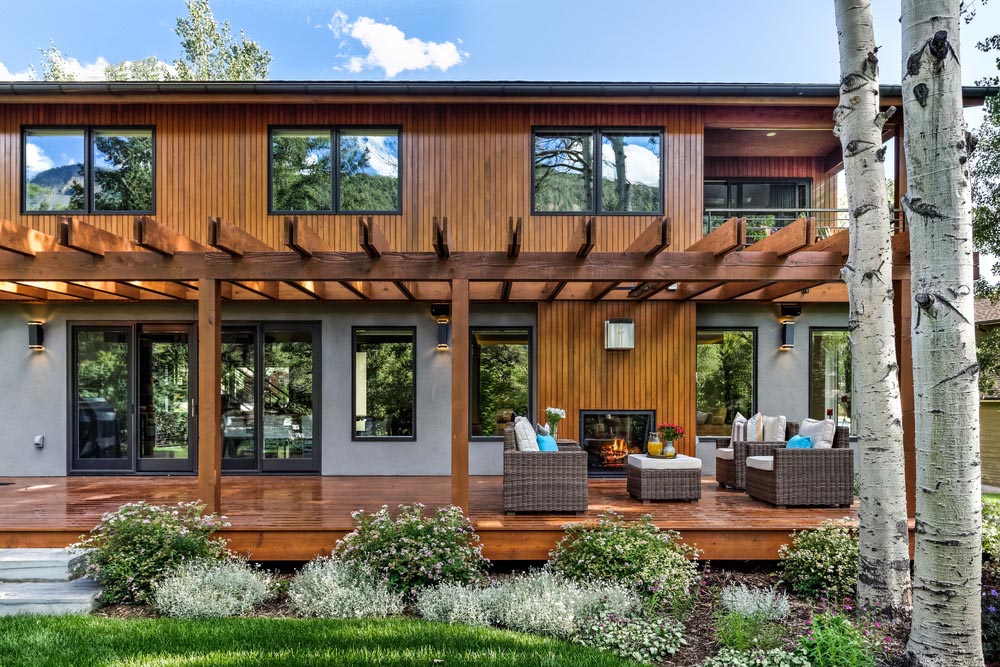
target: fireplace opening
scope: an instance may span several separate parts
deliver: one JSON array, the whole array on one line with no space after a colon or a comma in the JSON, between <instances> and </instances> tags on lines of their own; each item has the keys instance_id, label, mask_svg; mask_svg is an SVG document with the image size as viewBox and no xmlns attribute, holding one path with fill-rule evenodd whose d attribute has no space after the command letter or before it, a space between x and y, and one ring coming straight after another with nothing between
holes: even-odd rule
<instances>
[{"instance_id":1,"label":"fireplace opening","mask_svg":"<svg viewBox=\"0 0 1000 667\"><path fill-rule=\"evenodd\" d=\"M628 455L634 453L645 453L647 435L655 428L655 411L637 410L591 410L580 412L580 429L581 443L588 456L588 468L590 476L597 477L624 476L624 464Z\"/></svg>"}]
</instances>

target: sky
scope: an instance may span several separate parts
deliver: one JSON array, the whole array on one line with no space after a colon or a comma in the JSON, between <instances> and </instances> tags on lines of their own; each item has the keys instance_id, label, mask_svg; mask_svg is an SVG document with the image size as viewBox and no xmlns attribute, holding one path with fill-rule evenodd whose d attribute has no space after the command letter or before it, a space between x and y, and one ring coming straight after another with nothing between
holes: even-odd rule
<instances>
[{"instance_id":1,"label":"sky","mask_svg":"<svg viewBox=\"0 0 1000 667\"><path fill-rule=\"evenodd\" d=\"M663 0L600 2L592 0L429 0L424 2L331 0L213 0L211 4L217 19L226 19L273 54L270 79L327 80L532 80L836 82L839 68L832 0L717 0L710 2ZM103 60L112 62L155 56L170 61L181 54L173 29L177 16L186 14L183 0L102 0L81 5L79 0L0 0L7 30L0 46L0 79L21 78L40 58L39 50L52 42L65 54L77 60L81 79L101 76ZM994 59L973 49L975 41L1000 29L1000 0L996 0L978 9L979 15L962 33L963 77L968 85L997 68ZM900 79L899 0L872 0L883 83L898 83Z\"/></svg>"}]
</instances>

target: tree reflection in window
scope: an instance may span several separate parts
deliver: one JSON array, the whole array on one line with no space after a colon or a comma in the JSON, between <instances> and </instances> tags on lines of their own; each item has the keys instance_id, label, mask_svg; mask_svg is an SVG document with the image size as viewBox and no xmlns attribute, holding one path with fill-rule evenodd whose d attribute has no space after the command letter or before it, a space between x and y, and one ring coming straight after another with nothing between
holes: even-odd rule
<instances>
[{"instance_id":1,"label":"tree reflection in window","mask_svg":"<svg viewBox=\"0 0 1000 667\"><path fill-rule=\"evenodd\" d=\"M593 207L593 136L589 133L536 133L534 139L533 167L534 171L534 210L540 212L572 212L591 211Z\"/></svg>"},{"instance_id":2,"label":"tree reflection in window","mask_svg":"<svg viewBox=\"0 0 1000 667\"><path fill-rule=\"evenodd\" d=\"M275 130L272 134L272 209L276 211L332 211L332 202L331 140L329 131L289 130Z\"/></svg>"},{"instance_id":3,"label":"tree reflection in window","mask_svg":"<svg viewBox=\"0 0 1000 667\"><path fill-rule=\"evenodd\" d=\"M398 437L415 438L415 332L412 328L386 328L382 329L355 329L354 391L355 437Z\"/></svg>"},{"instance_id":4,"label":"tree reflection in window","mask_svg":"<svg viewBox=\"0 0 1000 667\"><path fill-rule=\"evenodd\" d=\"M33 129L25 131L23 163L24 203L25 211L43 212L47 211L84 212L86 207L84 191L85 175L85 129Z\"/></svg>"},{"instance_id":5,"label":"tree reflection in window","mask_svg":"<svg viewBox=\"0 0 1000 667\"><path fill-rule=\"evenodd\" d=\"M601 153L602 166L601 212L641 212L654 213L659 211L661 199L660 189L661 173L659 133L640 134L610 132L603 132L602 136Z\"/></svg>"},{"instance_id":6,"label":"tree reflection in window","mask_svg":"<svg viewBox=\"0 0 1000 667\"><path fill-rule=\"evenodd\" d=\"M696 355L697 373L696 402L698 433L704 435L717 435L728 434L728 428L737 412L750 417L754 404L755 378L755 332L751 329L717 330L699 329L697 333L697 350Z\"/></svg>"},{"instance_id":7,"label":"tree reflection in window","mask_svg":"<svg viewBox=\"0 0 1000 667\"><path fill-rule=\"evenodd\" d=\"M529 410L530 364L530 333L528 329L473 329L471 339L471 362L472 436L501 436L508 421L512 421L514 415L527 415Z\"/></svg>"},{"instance_id":8,"label":"tree reflection in window","mask_svg":"<svg viewBox=\"0 0 1000 667\"><path fill-rule=\"evenodd\" d=\"M339 132L339 207L340 211L365 212L396 211L400 210L399 191L399 131L394 129L345 130Z\"/></svg>"},{"instance_id":9,"label":"tree reflection in window","mask_svg":"<svg viewBox=\"0 0 1000 667\"><path fill-rule=\"evenodd\" d=\"M153 207L153 143L152 130L97 130L93 131L94 157L94 211L151 211Z\"/></svg>"},{"instance_id":10,"label":"tree reflection in window","mask_svg":"<svg viewBox=\"0 0 1000 667\"><path fill-rule=\"evenodd\" d=\"M848 330L842 329L810 329L810 417L816 419L834 418L839 426L851 426L851 350Z\"/></svg>"}]
</instances>

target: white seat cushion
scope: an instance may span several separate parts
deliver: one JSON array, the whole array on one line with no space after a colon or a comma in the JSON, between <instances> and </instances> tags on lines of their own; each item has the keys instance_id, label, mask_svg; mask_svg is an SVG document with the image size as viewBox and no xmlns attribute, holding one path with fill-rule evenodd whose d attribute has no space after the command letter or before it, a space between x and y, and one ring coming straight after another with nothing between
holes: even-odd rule
<instances>
[{"instance_id":1,"label":"white seat cushion","mask_svg":"<svg viewBox=\"0 0 1000 667\"><path fill-rule=\"evenodd\" d=\"M734 460L734 448L717 448L715 455L717 459L730 460Z\"/></svg>"},{"instance_id":2,"label":"white seat cushion","mask_svg":"<svg viewBox=\"0 0 1000 667\"><path fill-rule=\"evenodd\" d=\"M628 457L628 464L640 469L677 470L701 470L702 464L700 459L679 454L674 459L665 459L651 458L644 454L630 454Z\"/></svg>"},{"instance_id":3,"label":"white seat cushion","mask_svg":"<svg viewBox=\"0 0 1000 667\"><path fill-rule=\"evenodd\" d=\"M799 435L811 437L813 449L832 448L834 436L836 431L836 426L833 420L818 420L806 418L800 425Z\"/></svg>"},{"instance_id":4,"label":"white seat cushion","mask_svg":"<svg viewBox=\"0 0 1000 667\"><path fill-rule=\"evenodd\" d=\"M774 456L751 456L746 459L747 467L767 471L774 471Z\"/></svg>"}]
</instances>

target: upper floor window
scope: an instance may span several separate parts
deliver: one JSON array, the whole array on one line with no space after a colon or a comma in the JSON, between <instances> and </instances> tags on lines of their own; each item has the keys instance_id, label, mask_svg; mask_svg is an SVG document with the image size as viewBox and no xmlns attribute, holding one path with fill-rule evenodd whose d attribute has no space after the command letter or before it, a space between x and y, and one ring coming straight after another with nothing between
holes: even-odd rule
<instances>
[{"instance_id":1,"label":"upper floor window","mask_svg":"<svg viewBox=\"0 0 1000 667\"><path fill-rule=\"evenodd\" d=\"M532 175L533 179L533 213L660 214L663 210L662 188L663 174L661 154L662 132L658 130L587 129L537 130L533 135Z\"/></svg>"},{"instance_id":2,"label":"upper floor window","mask_svg":"<svg viewBox=\"0 0 1000 667\"><path fill-rule=\"evenodd\" d=\"M22 210L27 213L154 213L154 132L152 128L26 128L23 132L23 174Z\"/></svg>"},{"instance_id":3,"label":"upper floor window","mask_svg":"<svg viewBox=\"0 0 1000 667\"><path fill-rule=\"evenodd\" d=\"M793 221L811 206L811 181L807 179L772 179L768 180L724 179L711 179L704 182L705 234L710 231L730 217L746 217L752 228L779 228Z\"/></svg>"},{"instance_id":4,"label":"upper floor window","mask_svg":"<svg viewBox=\"0 0 1000 667\"><path fill-rule=\"evenodd\" d=\"M270 134L270 209L272 213L401 213L400 144L400 130L396 128L273 128Z\"/></svg>"}]
</instances>

